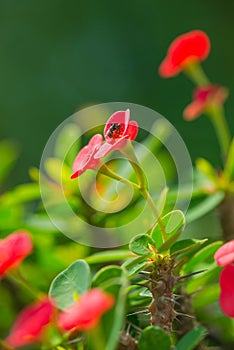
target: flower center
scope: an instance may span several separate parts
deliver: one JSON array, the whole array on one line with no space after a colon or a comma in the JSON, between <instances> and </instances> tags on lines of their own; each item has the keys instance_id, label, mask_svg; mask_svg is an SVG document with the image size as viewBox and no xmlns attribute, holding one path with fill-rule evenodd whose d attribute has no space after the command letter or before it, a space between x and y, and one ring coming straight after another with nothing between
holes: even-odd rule
<instances>
[{"instance_id":1,"label":"flower center","mask_svg":"<svg viewBox=\"0 0 234 350\"><path fill-rule=\"evenodd\" d=\"M111 123L108 131L107 134L108 137L111 138L115 139L120 138L122 137L124 128L124 125L120 123Z\"/></svg>"}]
</instances>

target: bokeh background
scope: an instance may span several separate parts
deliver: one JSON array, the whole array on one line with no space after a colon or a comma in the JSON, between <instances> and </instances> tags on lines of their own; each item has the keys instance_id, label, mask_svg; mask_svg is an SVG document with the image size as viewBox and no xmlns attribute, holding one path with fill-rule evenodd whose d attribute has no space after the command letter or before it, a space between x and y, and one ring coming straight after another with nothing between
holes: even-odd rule
<instances>
[{"instance_id":1,"label":"bokeh background","mask_svg":"<svg viewBox=\"0 0 234 350\"><path fill-rule=\"evenodd\" d=\"M45 143L54 129L65 119L78 109L92 104L115 101L124 101L144 105L161 113L174 124L184 139L194 160L200 155L212 160L215 165L219 165L218 149L212 127L204 117L200 118L192 123L186 123L182 118L183 108L191 101L192 84L182 75L172 79L164 80L158 76L157 69L166 52L168 45L177 35L193 29L203 29L209 36L212 43L211 54L203 65L209 77L214 81L229 87L230 96L226 104L226 109L231 127L234 128L232 113L234 109L234 77L232 73L234 58L234 23L233 19L234 1L202 0L191 1L183 0L177 1L159 0L110 2L106 0L99 1L63 0L0 0L0 138L10 138L15 140L22 154L12 175L12 183L19 183L28 179L28 168L33 165L38 166Z\"/></svg>"}]
</instances>

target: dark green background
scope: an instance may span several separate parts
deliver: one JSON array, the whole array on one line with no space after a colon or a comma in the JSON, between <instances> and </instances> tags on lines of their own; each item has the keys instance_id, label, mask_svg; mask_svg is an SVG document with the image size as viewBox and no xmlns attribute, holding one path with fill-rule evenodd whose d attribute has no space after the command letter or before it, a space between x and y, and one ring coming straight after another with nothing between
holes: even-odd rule
<instances>
[{"instance_id":1,"label":"dark green background","mask_svg":"<svg viewBox=\"0 0 234 350\"><path fill-rule=\"evenodd\" d=\"M218 149L212 128L208 121L203 117L192 123L186 123L181 116L183 109L191 100L192 84L182 75L172 79L162 80L157 73L157 69L166 52L169 43L179 34L194 29L201 29L207 32L212 42L212 50L210 56L203 65L212 80L229 87L230 95L226 108L230 126L234 127L232 112L234 108L233 89L234 77L233 73L234 51L233 39L234 35L234 2L226 0L169 1L165 0L125 1L26 0L0 0L0 136L16 139L21 149L21 157L13 176L17 182L27 179L27 172L30 165L38 166L41 154L48 138L57 125L79 108L100 102L125 101L145 105L161 113L173 123L181 134L189 148L193 160L200 155L210 158L216 165L220 162L217 153Z\"/></svg>"}]
</instances>

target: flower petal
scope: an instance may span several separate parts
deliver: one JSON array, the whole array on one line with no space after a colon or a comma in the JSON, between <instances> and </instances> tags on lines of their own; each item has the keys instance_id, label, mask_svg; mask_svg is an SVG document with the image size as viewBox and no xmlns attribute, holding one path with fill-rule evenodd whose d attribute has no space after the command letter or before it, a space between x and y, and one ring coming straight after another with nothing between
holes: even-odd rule
<instances>
[{"instance_id":1,"label":"flower petal","mask_svg":"<svg viewBox=\"0 0 234 350\"><path fill-rule=\"evenodd\" d=\"M39 302L34 303L25 308L18 316L13 326L9 335L5 341L8 345L14 348L20 347L36 341L40 336L43 331L45 326L49 324L52 318L54 309L52 304L50 300L45 299Z\"/></svg>"},{"instance_id":2,"label":"flower petal","mask_svg":"<svg viewBox=\"0 0 234 350\"><path fill-rule=\"evenodd\" d=\"M206 105L205 103L198 100L195 100L192 102L184 109L183 114L184 119L188 121L191 121L199 117L204 111Z\"/></svg>"},{"instance_id":3,"label":"flower petal","mask_svg":"<svg viewBox=\"0 0 234 350\"><path fill-rule=\"evenodd\" d=\"M81 296L80 300L71 306L66 310L60 313L58 317L58 324L61 329L66 330L76 329L77 331L81 331L88 330L96 326L100 319L103 313L109 310L114 304L114 299L112 295L104 293L101 289L95 288Z\"/></svg>"},{"instance_id":4,"label":"flower petal","mask_svg":"<svg viewBox=\"0 0 234 350\"><path fill-rule=\"evenodd\" d=\"M138 133L138 123L135 121L130 121L127 129L126 133L129 137L130 140L134 140L136 137Z\"/></svg>"},{"instance_id":5,"label":"flower petal","mask_svg":"<svg viewBox=\"0 0 234 350\"><path fill-rule=\"evenodd\" d=\"M204 60L208 55L210 51L210 42L208 36L203 31L195 30L179 36L173 41L168 50L166 58L164 59L159 68L159 75L165 78L174 76L178 74L183 68L191 62Z\"/></svg>"},{"instance_id":6,"label":"flower petal","mask_svg":"<svg viewBox=\"0 0 234 350\"><path fill-rule=\"evenodd\" d=\"M87 146L83 147L80 151L75 159L73 166L73 171L75 172L71 175L71 179L77 178L79 176L89 169L94 169L98 166L100 161L99 161L98 157L94 158L95 152L99 149L103 142L103 138L101 134L95 134L90 140Z\"/></svg>"},{"instance_id":7,"label":"flower petal","mask_svg":"<svg viewBox=\"0 0 234 350\"><path fill-rule=\"evenodd\" d=\"M234 263L234 240L233 240L226 243L217 250L214 256L214 258L216 262L219 266L224 266Z\"/></svg>"},{"instance_id":8,"label":"flower petal","mask_svg":"<svg viewBox=\"0 0 234 350\"><path fill-rule=\"evenodd\" d=\"M4 239L0 240L0 276L4 275L8 270L19 265L25 257L29 255L33 251L33 246L31 238L28 232L24 231L16 231Z\"/></svg>"},{"instance_id":9,"label":"flower petal","mask_svg":"<svg viewBox=\"0 0 234 350\"><path fill-rule=\"evenodd\" d=\"M222 271L220 275L220 285L221 289L220 300L220 306L223 312L228 316L233 318L234 316L234 265L227 265Z\"/></svg>"}]
</instances>

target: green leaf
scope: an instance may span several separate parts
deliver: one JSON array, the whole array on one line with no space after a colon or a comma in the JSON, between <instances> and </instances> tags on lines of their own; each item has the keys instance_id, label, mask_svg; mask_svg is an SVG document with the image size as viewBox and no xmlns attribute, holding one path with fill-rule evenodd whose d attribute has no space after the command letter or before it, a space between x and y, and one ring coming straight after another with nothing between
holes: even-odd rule
<instances>
[{"instance_id":1,"label":"green leaf","mask_svg":"<svg viewBox=\"0 0 234 350\"><path fill-rule=\"evenodd\" d=\"M209 262L213 262L214 260L214 258L213 257L218 248L224 243L220 241L216 241L208 245L202 249L197 252L188 262L185 266L184 268L184 272L187 273L194 272L198 265L203 264L205 263L208 258Z\"/></svg>"},{"instance_id":2,"label":"green leaf","mask_svg":"<svg viewBox=\"0 0 234 350\"><path fill-rule=\"evenodd\" d=\"M161 253L170 249L170 248L179 238L183 231L181 230L180 230L177 232L161 245L158 250L158 253Z\"/></svg>"},{"instance_id":3,"label":"green leaf","mask_svg":"<svg viewBox=\"0 0 234 350\"><path fill-rule=\"evenodd\" d=\"M57 307L63 310L70 306L77 300L78 296L83 294L89 289L91 281L89 265L83 260L77 260L66 269L59 274L55 278L52 282L49 290L49 294L51 298L56 300Z\"/></svg>"},{"instance_id":4,"label":"green leaf","mask_svg":"<svg viewBox=\"0 0 234 350\"><path fill-rule=\"evenodd\" d=\"M105 290L105 292L112 294L115 298L115 306L111 310L104 314L99 325L99 329L103 330L102 334L104 343L103 349L108 350L115 350L117 346L119 339L119 335L124 326L125 318L125 306L127 297L128 285L128 278L126 272L123 268L116 266L109 266L102 269L96 276L93 281L93 285L98 286ZM88 340L88 342L91 342L87 345L89 350L93 350L97 349L97 346L93 346L92 331Z\"/></svg>"},{"instance_id":5,"label":"green leaf","mask_svg":"<svg viewBox=\"0 0 234 350\"><path fill-rule=\"evenodd\" d=\"M119 261L124 260L128 258L132 255L130 251L128 250L111 250L107 251L99 252L87 257L85 260L90 264L100 264L108 262Z\"/></svg>"},{"instance_id":6,"label":"green leaf","mask_svg":"<svg viewBox=\"0 0 234 350\"><path fill-rule=\"evenodd\" d=\"M140 350L158 349L163 350L170 350L171 345L170 336L161 328L157 326L149 326L143 330L140 336L138 345Z\"/></svg>"},{"instance_id":7,"label":"green leaf","mask_svg":"<svg viewBox=\"0 0 234 350\"><path fill-rule=\"evenodd\" d=\"M168 213L160 219L165 229L167 235L169 239L179 231L183 232L182 231L182 229L185 223L185 218L183 212L179 210L175 210ZM162 236L160 228L158 224L157 223L152 233L152 237L154 240L157 248L159 248L163 244L162 240ZM169 242L174 244L173 240Z\"/></svg>"},{"instance_id":8,"label":"green leaf","mask_svg":"<svg viewBox=\"0 0 234 350\"><path fill-rule=\"evenodd\" d=\"M188 332L176 345L174 349L175 350L193 350L201 341L205 336L207 333L206 329L203 327L199 326Z\"/></svg>"},{"instance_id":9,"label":"green leaf","mask_svg":"<svg viewBox=\"0 0 234 350\"><path fill-rule=\"evenodd\" d=\"M181 240L177 242L171 247L170 251L170 255L172 256L179 255L186 252L186 253L195 252L193 251L200 247L200 245L201 245L207 241L207 239L200 240L194 239L184 239L186 240Z\"/></svg>"},{"instance_id":10,"label":"green leaf","mask_svg":"<svg viewBox=\"0 0 234 350\"><path fill-rule=\"evenodd\" d=\"M149 249L149 244L153 246L155 246L155 242L154 241L149 235L145 234L140 234L134 237L133 237L129 244L129 249L134 253L138 255L144 255L149 254L150 250Z\"/></svg>"},{"instance_id":11,"label":"green leaf","mask_svg":"<svg viewBox=\"0 0 234 350\"><path fill-rule=\"evenodd\" d=\"M187 211L186 218L187 223L193 222L206 214L217 207L221 202L224 199L225 193L220 191L215 193L216 194L210 195L204 200L197 205Z\"/></svg>"},{"instance_id":12,"label":"green leaf","mask_svg":"<svg viewBox=\"0 0 234 350\"><path fill-rule=\"evenodd\" d=\"M107 286L111 284L118 284L123 271L121 267L113 265L109 265L111 266L107 266L98 271L96 275L94 276L92 284L92 287L103 287Z\"/></svg>"},{"instance_id":13,"label":"green leaf","mask_svg":"<svg viewBox=\"0 0 234 350\"><path fill-rule=\"evenodd\" d=\"M233 139L230 146L226 163L224 173L230 182L234 180L234 137Z\"/></svg>"},{"instance_id":14,"label":"green leaf","mask_svg":"<svg viewBox=\"0 0 234 350\"><path fill-rule=\"evenodd\" d=\"M214 182L216 182L217 176L215 168L212 165L212 164L205 159L203 158L198 158L196 162L196 165L198 169L199 170L210 180Z\"/></svg>"},{"instance_id":15,"label":"green leaf","mask_svg":"<svg viewBox=\"0 0 234 350\"><path fill-rule=\"evenodd\" d=\"M41 198L40 189L38 185L38 184L33 183L29 183L27 184L23 184L19 185L12 190L4 193L0 199L1 204L10 206L35 200Z\"/></svg>"},{"instance_id":16,"label":"green leaf","mask_svg":"<svg viewBox=\"0 0 234 350\"><path fill-rule=\"evenodd\" d=\"M136 257L137 258L131 258L124 262L122 266L125 268L128 273L129 277L132 277L144 269L149 262L146 259L152 255L150 254L148 254L148 255Z\"/></svg>"},{"instance_id":17,"label":"green leaf","mask_svg":"<svg viewBox=\"0 0 234 350\"><path fill-rule=\"evenodd\" d=\"M66 183L70 182L71 170L64 162L59 159L55 158L47 158L44 164L46 172L51 178L52 179L59 184Z\"/></svg>"},{"instance_id":18,"label":"green leaf","mask_svg":"<svg viewBox=\"0 0 234 350\"><path fill-rule=\"evenodd\" d=\"M218 283L214 284L213 283L208 285L207 285L194 295L193 300L193 304L197 312L198 308L199 309L203 311L208 306L215 302L219 299L220 291L220 287Z\"/></svg>"}]
</instances>

